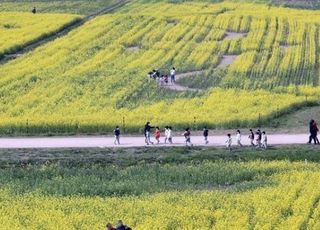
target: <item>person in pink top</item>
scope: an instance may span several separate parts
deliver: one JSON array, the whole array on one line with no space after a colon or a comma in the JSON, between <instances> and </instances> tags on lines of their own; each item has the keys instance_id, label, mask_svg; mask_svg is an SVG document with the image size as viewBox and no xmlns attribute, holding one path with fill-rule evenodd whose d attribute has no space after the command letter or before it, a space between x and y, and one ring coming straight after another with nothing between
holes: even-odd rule
<instances>
[{"instance_id":1,"label":"person in pink top","mask_svg":"<svg viewBox=\"0 0 320 230\"><path fill-rule=\"evenodd\" d=\"M160 142L160 138L161 134L160 129L159 127L156 127L155 134L154 135L157 142L158 145Z\"/></svg>"}]
</instances>

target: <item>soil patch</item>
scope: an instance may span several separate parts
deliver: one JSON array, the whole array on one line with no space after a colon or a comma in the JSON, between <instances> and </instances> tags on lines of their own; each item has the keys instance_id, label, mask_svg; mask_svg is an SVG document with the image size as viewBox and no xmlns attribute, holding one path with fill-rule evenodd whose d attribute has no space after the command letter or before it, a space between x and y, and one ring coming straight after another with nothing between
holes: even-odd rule
<instances>
[{"instance_id":1,"label":"soil patch","mask_svg":"<svg viewBox=\"0 0 320 230\"><path fill-rule=\"evenodd\" d=\"M221 60L217 67L218 68L225 68L233 63L238 56L239 55L223 55Z\"/></svg>"},{"instance_id":2,"label":"soil patch","mask_svg":"<svg viewBox=\"0 0 320 230\"><path fill-rule=\"evenodd\" d=\"M279 46L282 51L286 51L287 49L295 47L295 45L281 45Z\"/></svg>"},{"instance_id":3,"label":"soil patch","mask_svg":"<svg viewBox=\"0 0 320 230\"><path fill-rule=\"evenodd\" d=\"M126 47L126 51L139 51L140 49L140 47L138 46L129 46L131 47Z\"/></svg>"},{"instance_id":4,"label":"soil patch","mask_svg":"<svg viewBox=\"0 0 320 230\"><path fill-rule=\"evenodd\" d=\"M246 36L248 34L246 33L230 32L225 32L225 35L224 40L230 40L242 38Z\"/></svg>"}]
</instances>

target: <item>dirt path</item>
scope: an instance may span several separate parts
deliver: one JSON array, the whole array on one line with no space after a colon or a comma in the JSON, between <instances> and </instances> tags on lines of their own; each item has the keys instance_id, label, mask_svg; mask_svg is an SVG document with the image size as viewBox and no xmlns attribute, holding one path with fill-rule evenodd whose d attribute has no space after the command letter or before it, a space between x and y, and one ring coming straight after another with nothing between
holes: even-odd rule
<instances>
[{"instance_id":1,"label":"dirt path","mask_svg":"<svg viewBox=\"0 0 320 230\"><path fill-rule=\"evenodd\" d=\"M64 36L70 32L71 31L79 27L85 23L91 20L100 15L110 13L119 8L131 1L129 0L119 0L118 2L111 6L106 7L79 20L78 20L71 24L51 34L50 34L46 37L39 40L37 40L23 47L19 50L12 53L8 53L3 56L0 60L0 64L4 64L12 60L20 57L24 54L37 48L38 47L43 45L60 37Z\"/></svg>"},{"instance_id":2,"label":"dirt path","mask_svg":"<svg viewBox=\"0 0 320 230\"><path fill-rule=\"evenodd\" d=\"M223 55L221 60L217 67L218 68L225 68L233 63L238 56L239 55Z\"/></svg>"},{"instance_id":3,"label":"dirt path","mask_svg":"<svg viewBox=\"0 0 320 230\"><path fill-rule=\"evenodd\" d=\"M194 92L198 91L202 91L201 89L193 88L186 87L181 85L178 83L177 82L172 84L172 83L169 82L168 84L161 85L161 87L173 90L180 91L194 91ZM187 77L192 77L202 73L206 71L203 70L201 71L192 71L179 74L176 75L176 80Z\"/></svg>"},{"instance_id":4,"label":"dirt path","mask_svg":"<svg viewBox=\"0 0 320 230\"><path fill-rule=\"evenodd\" d=\"M118 146L114 145L114 137L93 136L95 137L37 137L15 138L0 138L0 149L13 149L32 148L36 149L47 148L94 148L115 147L119 148L128 147L141 147L145 146L144 137L142 136L121 137L121 145ZM271 145L306 144L308 139L308 134L272 134L268 136L268 144ZM190 139L195 146L224 146L226 138L223 134L218 136L209 136L209 145L205 145L202 136L194 136ZM162 136L160 145L149 145L154 147L173 146L184 146L184 137L177 133L173 138L174 145L166 145L163 143L164 139ZM245 145L249 145L249 141L247 137L243 135L242 142ZM233 137L233 143L235 143L235 137Z\"/></svg>"},{"instance_id":5,"label":"dirt path","mask_svg":"<svg viewBox=\"0 0 320 230\"><path fill-rule=\"evenodd\" d=\"M160 86L171 90L180 91L202 91L202 89L192 88L187 87L180 84L176 82L177 83L172 84L170 83L162 85ZM223 55L221 60L217 67L215 68L225 68L232 64L236 59L239 56L237 55ZM197 71L192 71L184 73L178 74L176 76L176 80L187 77L193 77L197 75L201 74L205 72L205 70L201 70Z\"/></svg>"}]
</instances>

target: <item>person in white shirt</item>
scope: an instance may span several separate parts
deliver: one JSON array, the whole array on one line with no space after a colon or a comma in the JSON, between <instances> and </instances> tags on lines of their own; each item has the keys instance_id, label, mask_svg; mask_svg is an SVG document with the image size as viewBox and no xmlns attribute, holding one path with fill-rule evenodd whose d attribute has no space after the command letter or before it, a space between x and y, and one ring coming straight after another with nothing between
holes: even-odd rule
<instances>
[{"instance_id":1,"label":"person in white shirt","mask_svg":"<svg viewBox=\"0 0 320 230\"><path fill-rule=\"evenodd\" d=\"M231 134L227 134L227 139L225 143L226 143L227 150L228 148L230 152L232 149L231 150L232 141Z\"/></svg>"},{"instance_id":2,"label":"person in white shirt","mask_svg":"<svg viewBox=\"0 0 320 230\"><path fill-rule=\"evenodd\" d=\"M175 67L173 67L170 72L171 82L172 83L176 82L175 81L175 77L176 73Z\"/></svg>"},{"instance_id":3,"label":"person in white shirt","mask_svg":"<svg viewBox=\"0 0 320 230\"><path fill-rule=\"evenodd\" d=\"M238 145L241 147L243 146L241 142L241 134L240 130L237 130L236 136L237 144Z\"/></svg>"},{"instance_id":4,"label":"person in white shirt","mask_svg":"<svg viewBox=\"0 0 320 230\"><path fill-rule=\"evenodd\" d=\"M165 138L164 143L166 144L169 138L168 136L169 132L169 128L167 125L165 128Z\"/></svg>"},{"instance_id":5,"label":"person in white shirt","mask_svg":"<svg viewBox=\"0 0 320 230\"><path fill-rule=\"evenodd\" d=\"M263 131L262 134L262 148L267 149L267 136L265 131Z\"/></svg>"}]
</instances>

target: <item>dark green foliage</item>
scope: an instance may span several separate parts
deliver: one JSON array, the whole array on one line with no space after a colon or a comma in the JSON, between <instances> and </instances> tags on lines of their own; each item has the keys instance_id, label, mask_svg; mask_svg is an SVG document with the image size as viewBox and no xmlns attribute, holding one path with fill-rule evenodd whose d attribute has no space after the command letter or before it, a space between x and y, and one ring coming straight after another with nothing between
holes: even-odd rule
<instances>
[{"instance_id":1,"label":"dark green foliage","mask_svg":"<svg viewBox=\"0 0 320 230\"><path fill-rule=\"evenodd\" d=\"M265 184L272 183L268 179L271 175L289 170L287 167L274 165L265 166L264 162L277 160L296 161L320 162L320 156L317 149L310 147L296 147L273 148L267 151L259 151L248 149L236 150L230 153L223 149L207 148L149 148L127 149L57 150L1 150L0 155L0 186L10 188L13 192L18 194L36 191L46 194L61 195L72 195L79 194L89 196L135 195L166 191L180 191L188 189L194 190L211 189L216 189L222 186L231 189L250 189ZM289 213L285 209L284 214Z\"/></svg>"}]
</instances>

